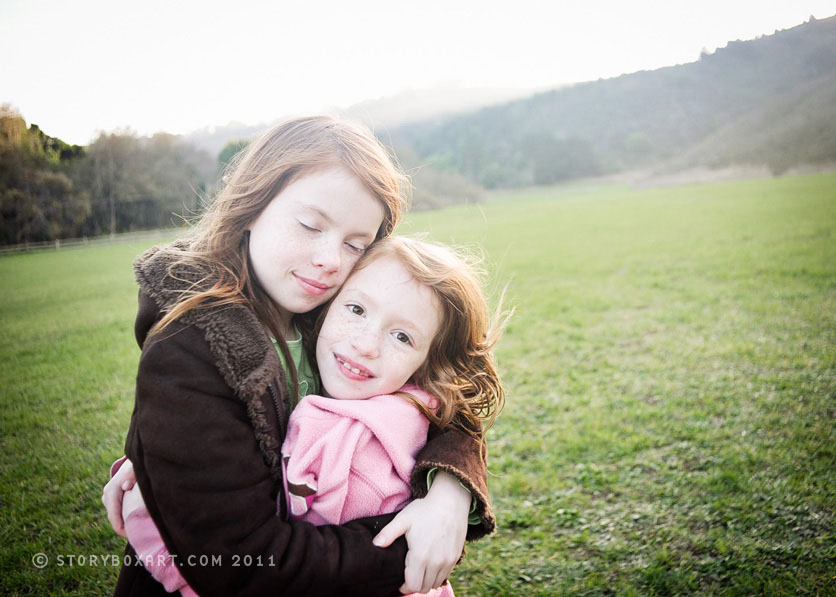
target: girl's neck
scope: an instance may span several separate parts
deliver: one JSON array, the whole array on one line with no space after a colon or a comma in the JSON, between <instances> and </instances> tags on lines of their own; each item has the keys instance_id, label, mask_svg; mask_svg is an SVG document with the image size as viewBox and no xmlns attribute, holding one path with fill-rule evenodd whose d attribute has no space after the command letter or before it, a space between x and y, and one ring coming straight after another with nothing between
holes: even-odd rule
<instances>
[{"instance_id":1,"label":"girl's neck","mask_svg":"<svg viewBox=\"0 0 836 597\"><path fill-rule=\"evenodd\" d=\"M277 308L279 318L277 322L277 331L281 333L284 340L287 341L295 340L297 335L295 326L293 321L294 317L294 314L280 307Z\"/></svg>"},{"instance_id":2,"label":"girl's neck","mask_svg":"<svg viewBox=\"0 0 836 597\"><path fill-rule=\"evenodd\" d=\"M292 315L290 317L281 321L279 327L279 331L281 332L282 336L285 341L293 341L298 339L298 334L295 324L294 326Z\"/></svg>"},{"instance_id":3,"label":"girl's neck","mask_svg":"<svg viewBox=\"0 0 836 597\"><path fill-rule=\"evenodd\" d=\"M298 332L295 326L291 322L291 326L288 331L284 332L284 338L286 342L290 342L298 340L302 337Z\"/></svg>"}]
</instances>

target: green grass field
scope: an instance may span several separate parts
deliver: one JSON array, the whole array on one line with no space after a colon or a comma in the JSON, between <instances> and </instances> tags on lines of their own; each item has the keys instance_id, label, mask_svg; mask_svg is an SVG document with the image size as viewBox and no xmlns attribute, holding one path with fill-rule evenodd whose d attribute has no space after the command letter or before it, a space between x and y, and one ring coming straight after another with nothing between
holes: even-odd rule
<instances>
[{"instance_id":1,"label":"green grass field","mask_svg":"<svg viewBox=\"0 0 836 597\"><path fill-rule=\"evenodd\" d=\"M836 595L836 173L780 179L636 191L618 187L559 187L498 195L486 204L413 214L402 232L427 230L434 239L485 247L494 295L508 282L507 303L517 310L497 353L508 394L507 407L489 434L491 488L500 528L494 536L473 545L452 578L457 595ZM1 591L8 594L106 594L112 591L119 567L89 560L122 553L123 541L111 532L99 500L109 463L120 454L132 407L133 382L138 354L131 330L136 302L130 264L143 245L114 246L0 258L0 473ZM50 563L37 569L32 557L45 553ZM84 563L68 561L70 554L87 556Z\"/></svg>"}]
</instances>

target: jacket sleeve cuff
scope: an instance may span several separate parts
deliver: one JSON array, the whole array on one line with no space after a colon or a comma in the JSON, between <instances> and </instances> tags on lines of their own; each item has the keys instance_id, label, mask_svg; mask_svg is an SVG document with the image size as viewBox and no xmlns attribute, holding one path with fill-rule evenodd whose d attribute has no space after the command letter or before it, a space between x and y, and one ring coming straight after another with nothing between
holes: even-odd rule
<instances>
[{"instance_id":1,"label":"jacket sleeve cuff","mask_svg":"<svg viewBox=\"0 0 836 597\"><path fill-rule=\"evenodd\" d=\"M459 479L459 484L468 491L471 496L471 503L468 516L468 525L477 525L481 524L481 518L477 511L478 501L472 494L471 490ZM431 487L439 467L432 467L427 470L427 492Z\"/></svg>"}]
</instances>

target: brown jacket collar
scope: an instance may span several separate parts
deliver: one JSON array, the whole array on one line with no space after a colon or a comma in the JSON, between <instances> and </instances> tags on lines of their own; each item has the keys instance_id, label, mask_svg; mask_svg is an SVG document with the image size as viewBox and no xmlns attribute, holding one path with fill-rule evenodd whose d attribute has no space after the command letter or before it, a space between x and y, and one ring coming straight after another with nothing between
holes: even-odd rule
<instances>
[{"instance_id":1,"label":"brown jacket collar","mask_svg":"<svg viewBox=\"0 0 836 597\"><path fill-rule=\"evenodd\" d=\"M277 429L269 424L266 409L272 401L265 401L265 392L275 392L275 398L283 404L287 403L286 384L278 356L265 327L246 305L225 305L190 311L177 320L184 325L193 325L202 330L219 371L236 396L245 404L259 444L274 477L280 479L280 448L277 438ZM154 306L148 305L153 301L141 301L141 311L137 319L137 340L142 347L152 325L177 302L183 292L205 281L206 273L196 266L177 264L188 244L184 241L178 241L169 245L151 248L134 262L134 270L141 292L153 299Z\"/></svg>"}]
</instances>

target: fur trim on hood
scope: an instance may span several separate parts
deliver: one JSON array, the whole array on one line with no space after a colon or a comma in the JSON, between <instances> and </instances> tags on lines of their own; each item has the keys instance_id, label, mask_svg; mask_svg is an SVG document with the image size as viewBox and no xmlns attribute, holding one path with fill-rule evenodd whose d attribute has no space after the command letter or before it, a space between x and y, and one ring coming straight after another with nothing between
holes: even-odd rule
<instances>
[{"instance_id":1,"label":"fur trim on hood","mask_svg":"<svg viewBox=\"0 0 836 597\"><path fill-rule=\"evenodd\" d=\"M258 319L252 310L243 304L233 304L190 311L177 320L183 325L193 325L202 330L215 360L215 364L226 382L245 405L259 444L274 478L281 479L280 447L265 415L264 392L276 392L272 397L287 404L285 375L276 352L265 327ZM196 266L179 263L183 251L188 250L188 241L179 241L169 245L153 247L137 259L134 264L135 277L142 293L153 299L158 311L146 320L156 322L178 302L184 292L206 284L208 272ZM138 333L138 341L143 344L147 336L147 330ZM287 421L281 421L283 427Z\"/></svg>"}]
</instances>

